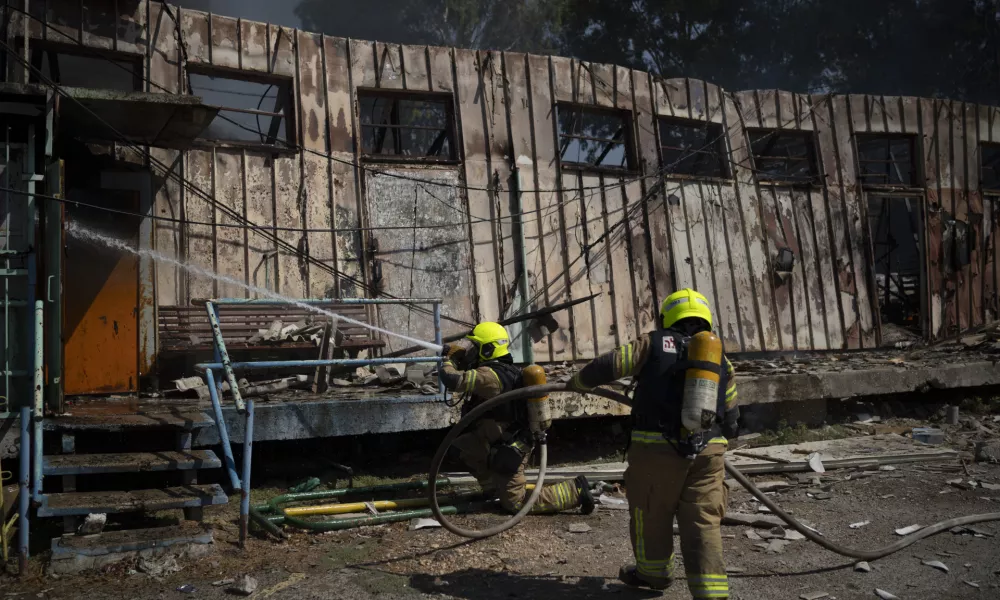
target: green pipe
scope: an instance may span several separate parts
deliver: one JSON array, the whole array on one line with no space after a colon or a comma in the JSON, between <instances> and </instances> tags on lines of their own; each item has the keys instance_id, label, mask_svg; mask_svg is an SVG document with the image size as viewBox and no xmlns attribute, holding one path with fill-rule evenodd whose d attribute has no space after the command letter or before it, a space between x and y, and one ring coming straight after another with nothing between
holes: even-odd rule
<instances>
[{"instance_id":1,"label":"green pipe","mask_svg":"<svg viewBox=\"0 0 1000 600\"><path fill-rule=\"evenodd\" d=\"M276 537L282 539L286 537L284 533L279 526L284 523L284 517L265 517L258 511L258 507L251 507L249 511L250 519L267 532ZM275 521L280 518L280 522Z\"/></svg>"},{"instance_id":2,"label":"green pipe","mask_svg":"<svg viewBox=\"0 0 1000 600\"><path fill-rule=\"evenodd\" d=\"M355 488L340 488L332 490L305 492L292 492L274 497L264 504L257 505L250 508L250 519L271 535L280 538L286 537L280 527L287 522L285 515L273 513L281 513L280 504L335 498L358 494L372 494L390 491L423 490L428 487L428 481L411 481L405 482ZM451 482L446 478L439 478L435 484L439 486L447 486ZM341 519L346 522L351 519Z\"/></svg>"},{"instance_id":3,"label":"green pipe","mask_svg":"<svg viewBox=\"0 0 1000 600\"><path fill-rule=\"evenodd\" d=\"M389 514L342 519L331 519L319 521L310 521L294 517L285 516L285 523L298 528L322 532L343 530L357 527L399 522L417 518L426 518L432 516L432 511L428 509L420 509ZM453 515L459 512L459 507L453 506L440 507L442 514Z\"/></svg>"},{"instance_id":4,"label":"green pipe","mask_svg":"<svg viewBox=\"0 0 1000 600\"><path fill-rule=\"evenodd\" d=\"M255 507L260 512L278 512L278 505L293 502L301 502L341 497L358 494L372 494L392 491L425 490L428 486L428 481L411 481L405 482L356 488L340 488L331 490L284 494L274 497L265 504ZM435 485L444 486L450 485L450 481L446 478L439 478Z\"/></svg>"}]
</instances>

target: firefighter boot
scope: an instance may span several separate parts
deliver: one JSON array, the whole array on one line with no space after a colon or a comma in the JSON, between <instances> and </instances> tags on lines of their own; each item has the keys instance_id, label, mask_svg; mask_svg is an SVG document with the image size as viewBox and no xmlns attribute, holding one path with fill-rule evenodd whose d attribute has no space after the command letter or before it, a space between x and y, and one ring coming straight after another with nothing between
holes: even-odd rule
<instances>
[{"instance_id":1,"label":"firefighter boot","mask_svg":"<svg viewBox=\"0 0 1000 600\"><path fill-rule=\"evenodd\" d=\"M652 583L641 578L638 573L636 565L628 565L620 567L618 579L622 582L631 587L645 587L654 590L663 590L671 585L671 581Z\"/></svg>"},{"instance_id":2,"label":"firefighter boot","mask_svg":"<svg viewBox=\"0 0 1000 600\"><path fill-rule=\"evenodd\" d=\"M588 515L594 512L596 504L587 479L584 475L580 475L575 478L575 482L579 496L582 515Z\"/></svg>"}]
</instances>

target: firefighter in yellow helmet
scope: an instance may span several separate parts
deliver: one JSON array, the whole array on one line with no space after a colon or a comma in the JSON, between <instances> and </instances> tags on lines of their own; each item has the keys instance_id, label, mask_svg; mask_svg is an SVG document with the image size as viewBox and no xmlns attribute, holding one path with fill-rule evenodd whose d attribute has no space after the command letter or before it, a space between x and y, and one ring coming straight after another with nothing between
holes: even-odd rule
<instances>
[{"instance_id":1,"label":"firefighter in yellow helmet","mask_svg":"<svg viewBox=\"0 0 1000 600\"><path fill-rule=\"evenodd\" d=\"M673 521L677 517L687 582L694 598L729 598L729 587L723 558L720 526L727 500L723 458L728 439L737 438L739 413L734 371L716 336L703 334L712 330L712 314L707 298L692 289L683 289L668 296L661 305L662 327L585 365L574 377L571 386L582 392L630 375L637 379L631 416L632 426L625 482L631 514L630 533L636 564L621 567L618 578L628 585L664 590L674 577ZM718 382L717 397L705 397L704 431L692 435L682 411L688 369L712 369ZM705 362L688 351L696 338L699 345L708 338L715 341L715 362Z\"/></svg>"},{"instance_id":2,"label":"firefighter in yellow helmet","mask_svg":"<svg viewBox=\"0 0 1000 600\"><path fill-rule=\"evenodd\" d=\"M497 496L503 509L509 512L519 512L527 495L524 469L530 457L533 443L528 423L526 401L515 401L490 411L471 426L470 430L456 439L453 447L458 450L460 459L475 477L484 490ZM463 415L482 402L501 393L523 387L521 369L514 365L508 349L509 337L503 326L493 322L484 322L477 325L469 336L459 341L445 346L442 379L447 388L463 397ZM551 513L579 507L585 515L593 512L595 503L586 478L582 476L575 479L545 486L532 510L533 513Z\"/></svg>"}]
</instances>

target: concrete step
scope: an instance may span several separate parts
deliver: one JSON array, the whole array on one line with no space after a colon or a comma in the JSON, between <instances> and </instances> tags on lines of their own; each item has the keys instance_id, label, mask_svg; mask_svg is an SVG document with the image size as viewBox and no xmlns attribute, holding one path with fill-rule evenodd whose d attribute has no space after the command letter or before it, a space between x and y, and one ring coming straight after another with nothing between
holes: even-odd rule
<instances>
[{"instance_id":1,"label":"concrete step","mask_svg":"<svg viewBox=\"0 0 1000 600\"><path fill-rule=\"evenodd\" d=\"M218 468L222 466L221 461L212 450L189 450L181 451L142 452L110 454L81 454L43 456L43 474L47 476L52 475L83 475L112 473L188 470Z\"/></svg>"},{"instance_id":2,"label":"concrete step","mask_svg":"<svg viewBox=\"0 0 1000 600\"><path fill-rule=\"evenodd\" d=\"M214 426L214 420L206 413L199 411L184 412L129 414L111 414L76 416L71 415L47 417L43 422L43 429L53 431L122 431L145 428L158 428L192 430Z\"/></svg>"},{"instance_id":3,"label":"concrete step","mask_svg":"<svg viewBox=\"0 0 1000 600\"><path fill-rule=\"evenodd\" d=\"M122 491L80 492L58 493L44 495L37 514L42 517L85 515L92 513L120 513L145 511L149 512L163 510L224 504L229 500L219 484L209 485L190 485L161 489Z\"/></svg>"},{"instance_id":4,"label":"concrete step","mask_svg":"<svg viewBox=\"0 0 1000 600\"><path fill-rule=\"evenodd\" d=\"M56 574L70 574L101 567L127 559L135 559L139 557L152 558L166 554L181 554L190 558L210 553L213 538L211 530L201 524L185 521L178 525L163 527L118 531L106 531L100 534L83 536L68 534L52 539L51 571Z\"/></svg>"}]
</instances>

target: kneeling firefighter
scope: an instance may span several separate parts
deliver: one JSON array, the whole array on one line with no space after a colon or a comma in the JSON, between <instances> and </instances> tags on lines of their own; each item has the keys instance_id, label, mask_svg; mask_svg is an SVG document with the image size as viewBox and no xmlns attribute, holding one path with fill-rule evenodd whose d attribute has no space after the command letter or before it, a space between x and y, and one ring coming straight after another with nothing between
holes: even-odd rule
<instances>
[{"instance_id":1,"label":"kneeling firefighter","mask_svg":"<svg viewBox=\"0 0 1000 600\"><path fill-rule=\"evenodd\" d=\"M674 566L672 525L676 514L688 585L694 598L729 598L729 587L723 558L720 526L728 497L724 483L724 454L728 439L737 438L739 413L734 371L712 329L712 314L707 298L692 289L683 289L668 296L661 305L662 328L600 357L585 365L573 378L571 387L582 392L627 376L635 376L637 383L632 406L632 426L625 482L631 513L630 533L636 564L622 567L618 578L629 585L663 589L672 582Z\"/></svg>"},{"instance_id":2,"label":"kneeling firefighter","mask_svg":"<svg viewBox=\"0 0 1000 600\"><path fill-rule=\"evenodd\" d=\"M459 453L459 457L486 492L497 495L504 510L515 514L520 510L527 495L524 471L533 446L528 420L526 401L516 401L491 411L473 425L471 430L456 439L453 446ZM484 322L477 325L469 337L445 346L442 379L448 389L463 396L462 415L466 414L480 403L499 394L523 387L522 370L514 365L508 349L509 337L503 326L493 322ZM587 479L581 475L574 480L545 485L531 513L551 513L580 507L584 515L593 512L595 504Z\"/></svg>"}]
</instances>

